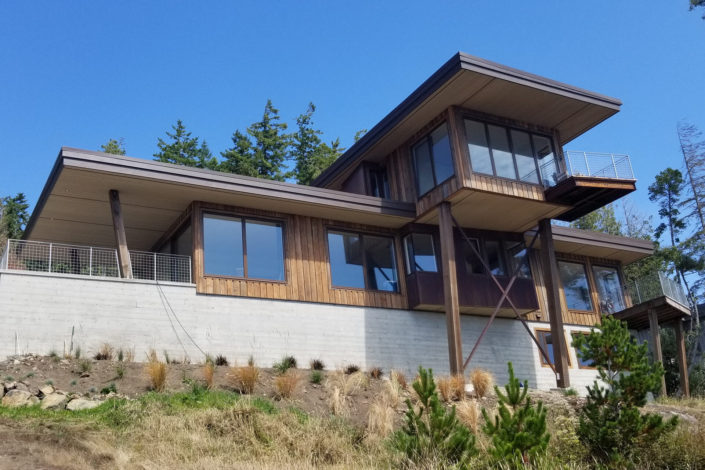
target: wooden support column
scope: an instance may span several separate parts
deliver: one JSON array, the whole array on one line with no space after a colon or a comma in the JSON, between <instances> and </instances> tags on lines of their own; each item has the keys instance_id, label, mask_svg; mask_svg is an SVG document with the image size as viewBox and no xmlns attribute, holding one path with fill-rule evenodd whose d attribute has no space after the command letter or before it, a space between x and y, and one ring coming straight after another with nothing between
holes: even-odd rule
<instances>
[{"instance_id":1,"label":"wooden support column","mask_svg":"<svg viewBox=\"0 0 705 470\"><path fill-rule=\"evenodd\" d=\"M688 370L686 358L686 351L682 321L679 318L674 324L675 335L677 355L677 359L679 370L681 388L684 397L690 397L689 388L689 383Z\"/></svg>"},{"instance_id":2,"label":"wooden support column","mask_svg":"<svg viewBox=\"0 0 705 470\"><path fill-rule=\"evenodd\" d=\"M652 349L651 347L654 356L654 360L659 362L663 367L663 358L660 337L660 333L656 311L650 308L648 311L649 326L651 335ZM661 377L660 395L664 397L667 396L667 391L666 386L665 375Z\"/></svg>"},{"instance_id":3,"label":"wooden support column","mask_svg":"<svg viewBox=\"0 0 705 470\"><path fill-rule=\"evenodd\" d=\"M121 278L133 279L131 265L130 255L128 250L120 201L118 190L110 190L109 193L113 225L115 235Z\"/></svg>"},{"instance_id":4,"label":"wooden support column","mask_svg":"<svg viewBox=\"0 0 705 470\"><path fill-rule=\"evenodd\" d=\"M440 241L441 249L445 307L449 354L451 374L463 374L459 303L453 226L451 211L451 206L449 202L443 202L438 205L439 217Z\"/></svg>"},{"instance_id":5,"label":"wooden support column","mask_svg":"<svg viewBox=\"0 0 705 470\"><path fill-rule=\"evenodd\" d=\"M542 261L549 313L551 335L553 346L553 352L556 375L557 387L566 388L570 387L570 379L568 365L568 354L563 325L562 310L559 287L560 283L557 263L554 248L551 223L550 219L542 219L539 223Z\"/></svg>"}]
</instances>

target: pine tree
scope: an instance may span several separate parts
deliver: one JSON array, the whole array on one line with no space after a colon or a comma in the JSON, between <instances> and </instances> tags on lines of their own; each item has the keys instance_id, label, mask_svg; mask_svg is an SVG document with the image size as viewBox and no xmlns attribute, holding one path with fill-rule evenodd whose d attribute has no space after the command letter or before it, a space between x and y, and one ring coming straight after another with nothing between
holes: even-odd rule
<instances>
[{"instance_id":1,"label":"pine tree","mask_svg":"<svg viewBox=\"0 0 705 470\"><path fill-rule=\"evenodd\" d=\"M109 139L107 143L101 145L101 150L106 153L117 155L126 155L126 152L124 144L124 139L120 138L119 140Z\"/></svg>"},{"instance_id":2,"label":"pine tree","mask_svg":"<svg viewBox=\"0 0 705 470\"><path fill-rule=\"evenodd\" d=\"M219 170L225 172L254 177L258 177L259 173L252 155L253 151L251 142L247 135L242 133L238 130L232 135L233 147L221 153L223 160L220 164Z\"/></svg>"},{"instance_id":3,"label":"pine tree","mask_svg":"<svg viewBox=\"0 0 705 470\"><path fill-rule=\"evenodd\" d=\"M528 390L528 380L521 384L514 374L512 363L508 362L509 381L505 386L505 394L495 385L495 390L498 400L498 413L492 421L485 409L481 410L485 421L484 431L491 438L492 446L489 450L490 454L497 462L501 462L514 468L520 468L535 462L536 458L545 453L550 437L546 429L546 410L540 400L535 408L527 396Z\"/></svg>"},{"instance_id":4,"label":"pine tree","mask_svg":"<svg viewBox=\"0 0 705 470\"><path fill-rule=\"evenodd\" d=\"M295 163L294 175L298 183L309 185L318 175L335 161L342 152L338 138L329 145L322 142L320 136L323 132L313 128L312 116L316 109L313 103L310 103L306 113L300 115L297 119L298 130L291 137L291 158Z\"/></svg>"},{"instance_id":5,"label":"pine tree","mask_svg":"<svg viewBox=\"0 0 705 470\"><path fill-rule=\"evenodd\" d=\"M419 367L419 375L413 386L419 399L417 412L409 399L406 400L407 408L404 427L394 435L393 442L396 448L405 453L410 460L416 463L433 462L437 464L439 460L447 464L455 465L459 468L467 468L471 458L478 453L475 444L475 437L468 428L461 424L456 415L454 405L448 412L443 406L438 397L432 371Z\"/></svg>"},{"instance_id":6,"label":"pine tree","mask_svg":"<svg viewBox=\"0 0 705 470\"><path fill-rule=\"evenodd\" d=\"M28 211L29 205L26 200L24 193L19 193L12 197L10 196L0 199L2 206L2 210L0 210L0 232L4 239L18 239L22 238L24 231L29 220L29 215Z\"/></svg>"},{"instance_id":7,"label":"pine tree","mask_svg":"<svg viewBox=\"0 0 705 470\"><path fill-rule=\"evenodd\" d=\"M605 387L596 381L589 387L587 400L580 412L578 436L592 450L592 455L604 462L617 466L626 464L637 446L653 441L663 433L672 430L678 422L675 417L665 422L660 415L641 413L639 409L646 404L646 394L657 386L664 372L660 363L649 364L646 344L640 344L629 333L625 323L606 315L602 320L602 324L588 335L576 335L573 342L582 360L592 360L597 370L600 381Z\"/></svg>"},{"instance_id":8,"label":"pine tree","mask_svg":"<svg viewBox=\"0 0 705 470\"><path fill-rule=\"evenodd\" d=\"M177 120L176 125L172 125L173 133L165 132L171 141L167 142L161 138L158 139L159 152L154 154L155 160L162 162L199 168L214 169L218 169L218 164L217 160L211 153L205 141L199 144L199 137L191 137L191 132L188 132L181 120Z\"/></svg>"},{"instance_id":9,"label":"pine tree","mask_svg":"<svg viewBox=\"0 0 705 470\"><path fill-rule=\"evenodd\" d=\"M613 235L622 235L621 231L621 227L616 217L614 207L611 203L585 215L570 224L571 227L585 230L596 231Z\"/></svg>"}]
</instances>

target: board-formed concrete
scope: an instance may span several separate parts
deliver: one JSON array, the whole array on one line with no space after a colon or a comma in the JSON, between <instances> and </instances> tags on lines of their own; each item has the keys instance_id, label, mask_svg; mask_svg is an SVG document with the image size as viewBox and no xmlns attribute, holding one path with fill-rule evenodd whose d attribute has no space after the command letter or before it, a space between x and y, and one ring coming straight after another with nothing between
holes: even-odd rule
<instances>
[{"instance_id":1,"label":"board-formed concrete","mask_svg":"<svg viewBox=\"0 0 705 470\"><path fill-rule=\"evenodd\" d=\"M419 365L433 368L435 375L448 373L448 351L444 315L439 313L207 295L199 295L193 285L158 284L144 281L90 278L0 270L0 357L30 352L44 354L54 351L60 354L69 348L71 341L87 355L92 354L105 342L116 348L134 349L137 360L143 360L149 348L179 359L186 355L195 363L205 358L198 348L214 356L222 353L232 362L244 363L251 355L259 366L268 367L285 355L292 354L303 367L312 359L322 359L329 369L354 364L364 369L378 366L387 371L392 368L400 369L413 376ZM499 318L493 322L468 368L480 367L490 370L501 385L507 380L507 362L511 360L518 376L529 381L530 388L551 389L556 383L551 369L541 365L538 350L519 321ZM488 317L461 315L461 330L464 354L469 353ZM574 350L570 348L571 384L581 395L597 376L594 370L578 368ZM566 333L588 330L578 326L566 326ZM548 329L548 323L534 323L530 327Z\"/></svg>"}]
</instances>

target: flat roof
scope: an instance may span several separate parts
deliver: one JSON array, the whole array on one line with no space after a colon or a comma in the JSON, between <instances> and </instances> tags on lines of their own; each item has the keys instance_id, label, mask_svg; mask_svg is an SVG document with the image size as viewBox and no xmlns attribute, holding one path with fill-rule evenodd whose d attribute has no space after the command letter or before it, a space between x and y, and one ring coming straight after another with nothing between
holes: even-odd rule
<instances>
[{"instance_id":1,"label":"flat roof","mask_svg":"<svg viewBox=\"0 0 705 470\"><path fill-rule=\"evenodd\" d=\"M464 53L458 52L350 148L314 181L315 186L337 187L358 162L368 159L381 159L407 140L424 125L444 110L453 105L547 128L559 130L561 146L570 141L619 111L622 102L617 99L533 74Z\"/></svg>"}]
</instances>

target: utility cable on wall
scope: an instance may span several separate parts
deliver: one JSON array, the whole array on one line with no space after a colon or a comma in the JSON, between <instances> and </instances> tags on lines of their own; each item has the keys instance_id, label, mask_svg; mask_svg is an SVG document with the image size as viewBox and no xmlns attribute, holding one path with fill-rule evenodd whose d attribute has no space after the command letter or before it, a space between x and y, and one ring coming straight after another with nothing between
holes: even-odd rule
<instances>
[{"instance_id":1,"label":"utility cable on wall","mask_svg":"<svg viewBox=\"0 0 705 470\"><path fill-rule=\"evenodd\" d=\"M195 347L206 357L209 356L205 352L195 341L185 328L174 311L167 297L158 281L157 280L156 285L160 293L160 297L162 298L162 303L166 302L165 311L168 305L167 316L170 310L171 314L180 326L184 333ZM183 347L184 347L179 338L179 341ZM184 350L187 355L185 348L184 349Z\"/></svg>"}]
</instances>

